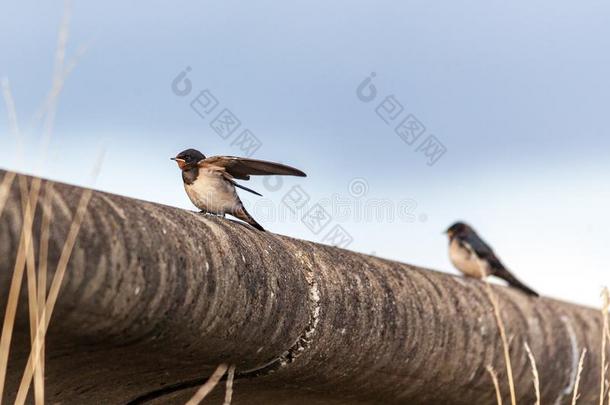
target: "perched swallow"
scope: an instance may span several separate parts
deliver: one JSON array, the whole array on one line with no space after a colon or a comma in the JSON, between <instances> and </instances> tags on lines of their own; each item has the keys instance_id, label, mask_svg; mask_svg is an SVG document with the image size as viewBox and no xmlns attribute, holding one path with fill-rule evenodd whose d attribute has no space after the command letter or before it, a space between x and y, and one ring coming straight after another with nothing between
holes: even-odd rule
<instances>
[{"instance_id":1,"label":"perched swallow","mask_svg":"<svg viewBox=\"0 0 610 405\"><path fill-rule=\"evenodd\" d=\"M497 257L489 245L479 237L475 231L468 225L461 222L457 222L447 229L446 233L449 238L449 255L452 262L455 267L467 276L481 279L491 275L504 279L511 285L523 291L529 295L535 296L539 296L536 292L526 286L508 271L501 261Z\"/></svg>"},{"instance_id":2,"label":"perched swallow","mask_svg":"<svg viewBox=\"0 0 610 405\"><path fill-rule=\"evenodd\" d=\"M182 178L186 192L192 203L204 213L209 213L224 216L229 214L246 222L259 230L264 231L263 227L255 221L245 208L236 191L236 187L260 196L260 194L235 182L235 180L249 180L251 175L286 175L306 177L305 173L297 169L281 164L245 158L226 156L216 156L207 158L200 152L194 149L187 149L170 160L176 161L182 172Z\"/></svg>"}]
</instances>

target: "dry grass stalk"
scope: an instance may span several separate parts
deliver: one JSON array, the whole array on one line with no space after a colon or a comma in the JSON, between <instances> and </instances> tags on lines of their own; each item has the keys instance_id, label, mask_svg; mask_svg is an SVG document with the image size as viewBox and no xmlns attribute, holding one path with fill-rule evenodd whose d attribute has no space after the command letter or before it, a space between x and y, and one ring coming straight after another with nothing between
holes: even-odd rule
<instances>
[{"instance_id":1,"label":"dry grass stalk","mask_svg":"<svg viewBox=\"0 0 610 405\"><path fill-rule=\"evenodd\" d=\"M608 313L610 306L610 295L607 287L602 290L603 307L602 305L602 317L603 321L602 334L601 359L601 376L600 391L599 404L604 405L605 395L605 385L607 368L606 361L606 347L607 341L608 319Z\"/></svg>"},{"instance_id":2,"label":"dry grass stalk","mask_svg":"<svg viewBox=\"0 0 610 405\"><path fill-rule=\"evenodd\" d=\"M487 366L487 370L491 377L495 390L497 403L498 405L502 405L502 396L501 394L499 382L497 374L493 368L492 366Z\"/></svg>"},{"instance_id":3,"label":"dry grass stalk","mask_svg":"<svg viewBox=\"0 0 610 405\"><path fill-rule=\"evenodd\" d=\"M36 306L36 283L31 281L35 278L35 267L32 238L32 224L36 209L41 182L40 178L33 180L29 193L25 177L20 177L19 182L21 193L23 219L19 245L11 281L0 342L0 403L2 399L8 365L8 360L19 297L23 276L24 268L27 261L28 273L28 293L32 294L29 303L30 322L36 323L38 314ZM14 102L7 78L2 83L3 93L8 114L11 131L19 143L21 139ZM6 190L7 198L9 190ZM31 332L36 331L32 327Z\"/></svg>"},{"instance_id":4,"label":"dry grass stalk","mask_svg":"<svg viewBox=\"0 0 610 405\"><path fill-rule=\"evenodd\" d=\"M8 200L10 190L17 174L13 172L7 172L4 176L0 185L0 216L1 216L7 200Z\"/></svg>"},{"instance_id":5,"label":"dry grass stalk","mask_svg":"<svg viewBox=\"0 0 610 405\"><path fill-rule=\"evenodd\" d=\"M232 401L233 390L234 376L236 367L234 365L229 368L227 374L226 389L224 402L223 405L230 405Z\"/></svg>"},{"instance_id":6,"label":"dry grass stalk","mask_svg":"<svg viewBox=\"0 0 610 405\"><path fill-rule=\"evenodd\" d=\"M63 89L64 84L68 77L88 50L91 44L85 44L80 46L79 46L74 55L65 65L62 78L61 76L61 85L53 87L46 96L44 101L33 116L29 124L29 127L36 127L41 120L45 117L48 112L53 106L56 100Z\"/></svg>"},{"instance_id":7,"label":"dry grass stalk","mask_svg":"<svg viewBox=\"0 0 610 405\"><path fill-rule=\"evenodd\" d=\"M18 143L18 145L21 149L21 139L17 116L16 109L10 86L9 80L7 78L3 78L1 82L3 92L3 96L6 107L9 124L10 131L12 135Z\"/></svg>"},{"instance_id":8,"label":"dry grass stalk","mask_svg":"<svg viewBox=\"0 0 610 405\"><path fill-rule=\"evenodd\" d=\"M223 376L226 372L229 367L225 364L220 364L216 369L212 375L204 385L200 387L193 397L188 401L187 401L185 405L199 405L205 398L216 386L220 381Z\"/></svg>"},{"instance_id":9,"label":"dry grass stalk","mask_svg":"<svg viewBox=\"0 0 610 405\"><path fill-rule=\"evenodd\" d=\"M52 213L51 196L53 192L53 183L48 181L45 183L44 196L42 205L43 213L39 245L38 276L38 281L37 285L38 297L37 301L38 307L38 319L41 319L44 314L44 309L46 302L47 278L48 249L50 233L50 224L52 217ZM44 382L45 357L44 356L45 350L44 341L40 342L36 339L34 345L34 350L41 353L38 364L35 364L35 393L36 391L36 379L38 378ZM36 405L40 405L44 404L44 388L39 395L34 397L39 401ZM36 347L37 343L41 346Z\"/></svg>"},{"instance_id":10,"label":"dry grass stalk","mask_svg":"<svg viewBox=\"0 0 610 405\"><path fill-rule=\"evenodd\" d=\"M516 395L513 375L512 370L512 365L510 357L509 345L508 342L504 325L501 317L499 305L488 281L485 281L486 289L489 299L493 307L495 318L500 334L503 347L504 356L508 381L512 405L516 405Z\"/></svg>"},{"instance_id":11,"label":"dry grass stalk","mask_svg":"<svg viewBox=\"0 0 610 405\"><path fill-rule=\"evenodd\" d=\"M583 369L584 365L584 361L587 353L587 348L583 349L583 350L579 360L577 376L575 382L572 401L572 405L576 405L578 399L580 395L579 394L579 389L580 379Z\"/></svg>"},{"instance_id":12,"label":"dry grass stalk","mask_svg":"<svg viewBox=\"0 0 610 405\"><path fill-rule=\"evenodd\" d=\"M34 346L36 331L36 327L39 321L39 309L36 273L36 266L33 240L29 240L26 252L27 285L29 318L30 326L30 341L33 348ZM34 219L41 185L41 180L35 177L32 181L30 193L28 192L27 181L24 176L19 176L19 182L21 193L23 216L26 216L27 203L28 199L33 208L32 217ZM44 405L44 382L40 370L36 367L34 380L35 390L35 403L38 405ZM32 238L31 231L29 237Z\"/></svg>"},{"instance_id":13,"label":"dry grass stalk","mask_svg":"<svg viewBox=\"0 0 610 405\"><path fill-rule=\"evenodd\" d=\"M30 230L30 239L27 244L26 256L27 276L27 284L30 324L31 341L33 344L35 333L35 328L38 322L36 282L36 264L34 254L33 242L31 239L31 228ZM33 179L31 184L32 188L28 190L27 180L24 176L20 176L18 180L21 196L22 217L26 219L26 215L31 215L32 220L35 216L41 183L41 180L37 178ZM20 137L19 128L17 122L16 111L12 110L9 115L13 116L11 125L14 135L18 140ZM6 90L7 107L11 109L15 108L10 89L7 85ZM19 249L26 248L22 244ZM31 208L31 213L26 211Z\"/></svg>"},{"instance_id":14,"label":"dry grass stalk","mask_svg":"<svg viewBox=\"0 0 610 405\"><path fill-rule=\"evenodd\" d=\"M540 405L540 381L536 363L535 358L527 342L525 342L525 347L532 369L534 385L536 396L536 405Z\"/></svg>"},{"instance_id":15,"label":"dry grass stalk","mask_svg":"<svg viewBox=\"0 0 610 405\"><path fill-rule=\"evenodd\" d=\"M44 341L49 323L59 294L60 289L67 267L70 258L92 194L92 190L86 189L82 194L60 257L50 288L47 301L43 309L37 329L36 338L34 346L28 360L14 404L24 404L27 397L28 390L34 373L34 365L39 362L40 350Z\"/></svg>"},{"instance_id":16,"label":"dry grass stalk","mask_svg":"<svg viewBox=\"0 0 610 405\"><path fill-rule=\"evenodd\" d=\"M20 142L19 129L14 101L12 96L8 79L4 78L1 83L4 99L8 113L8 119L11 132L18 142ZM2 213L9 195L10 190L15 179L17 173L10 172L6 173L0 186L0 217Z\"/></svg>"},{"instance_id":17,"label":"dry grass stalk","mask_svg":"<svg viewBox=\"0 0 610 405\"><path fill-rule=\"evenodd\" d=\"M25 265L28 253L31 252L32 230L32 226L34 210L33 204L38 195L27 198L25 206L19 246L12 276L7 303L0 342L0 398L2 398L8 364L8 360L13 330ZM36 189L32 184L32 193Z\"/></svg>"},{"instance_id":18,"label":"dry grass stalk","mask_svg":"<svg viewBox=\"0 0 610 405\"><path fill-rule=\"evenodd\" d=\"M610 328L608 325L610 322L606 321L606 335L607 343L610 343ZM608 405L610 405L610 384L607 385L609 385L608 394L607 392L608 400ZM608 313L606 311L606 318L608 317ZM608 294L608 290L606 288L606 294Z\"/></svg>"},{"instance_id":19,"label":"dry grass stalk","mask_svg":"<svg viewBox=\"0 0 610 405\"><path fill-rule=\"evenodd\" d=\"M603 397L604 399L608 396L609 392L608 388L609 382L607 378L605 380L605 387L606 387L604 391ZM608 365L607 363L604 371L604 375L606 375L608 371ZM603 400L602 401L603 403Z\"/></svg>"},{"instance_id":20,"label":"dry grass stalk","mask_svg":"<svg viewBox=\"0 0 610 405\"><path fill-rule=\"evenodd\" d=\"M65 80L65 58L68 39L71 15L71 0L64 0L63 14L59 29L56 49L51 93L48 102L48 107L44 116L42 135L42 152L46 155L50 141L56 115L58 98L63 88Z\"/></svg>"}]
</instances>

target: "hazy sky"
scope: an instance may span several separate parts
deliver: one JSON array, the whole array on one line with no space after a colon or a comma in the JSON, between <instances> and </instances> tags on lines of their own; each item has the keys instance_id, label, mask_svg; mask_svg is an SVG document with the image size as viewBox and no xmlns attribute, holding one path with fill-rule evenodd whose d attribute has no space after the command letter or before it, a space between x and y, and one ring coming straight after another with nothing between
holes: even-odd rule
<instances>
[{"instance_id":1,"label":"hazy sky","mask_svg":"<svg viewBox=\"0 0 610 405\"><path fill-rule=\"evenodd\" d=\"M0 111L0 167L25 171L76 184L91 185L87 171L102 146L107 150L96 188L193 210L182 188L179 171L168 158L190 146L209 154L245 155L287 163L307 171L309 178L267 182L257 179L250 184L266 196L262 199L242 193L245 203L262 225L274 232L321 242L339 225L348 235L349 249L450 272L443 230L458 218L472 223L518 276L545 295L597 306L601 285L610 284L610 184L610 131L608 121L610 101L610 3L606 1L474 1L462 2L370 1L241 1L143 1L73 2L67 60L88 47L67 81L60 102L48 162L40 166L40 128L30 121L50 87L62 2L3 1L0 16L0 77L9 77L26 140L26 156L19 158L15 142L10 138L4 104ZM311 229L301 219L320 203L328 218ZM219 127L215 117L226 115L226 108L241 124L231 133ZM184 80L171 84L187 68L190 91ZM373 73L372 81L363 85L358 97L358 86ZM297 195L304 207L294 207Z\"/></svg>"}]
</instances>

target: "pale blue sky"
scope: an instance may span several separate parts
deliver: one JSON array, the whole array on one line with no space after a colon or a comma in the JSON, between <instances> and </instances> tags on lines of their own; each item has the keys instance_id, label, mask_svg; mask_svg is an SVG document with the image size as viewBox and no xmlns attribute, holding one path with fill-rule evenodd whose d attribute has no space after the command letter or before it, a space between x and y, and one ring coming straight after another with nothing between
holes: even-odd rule
<instances>
[{"instance_id":1,"label":"pale blue sky","mask_svg":"<svg viewBox=\"0 0 610 405\"><path fill-rule=\"evenodd\" d=\"M244 195L246 204L268 230L319 242L338 223L354 237L350 249L451 272L442 231L456 219L471 221L516 274L542 294L597 305L601 286L609 283L610 132L608 122L610 98L610 2L514 1L425 2L421 1L300 1L282 2L194 1L74 2L68 58L84 43L90 47L69 78L61 97L48 164L41 169L30 163L39 159L39 130L27 131L27 123L49 89L57 31L63 3L26 1L1 4L0 75L10 79L29 149L24 161L16 157L16 146L8 135L5 108L0 109L0 167L29 171L76 184L88 184L88 175L79 168L91 166L101 144L108 150L96 188L190 209L177 168L167 158L190 146L209 154L243 154L233 142L241 129L250 129L263 144L253 156L294 165L309 173L308 179L287 179L278 191L271 191L258 179L251 185L265 194L264 200ZM269 205L281 209L283 196L297 184L310 195L310 204L336 196L351 203L353 215L343 219L335 212L329 226L316 235L296 218L268 217ZM404 106L402 117L412 113L426 126L426 133L411 147L375 114L375 107L390 94ZM416 202L414 222L400 218L363 221L355 211L372 200L397 207L401 201ZM226 141L209 127L221 108L229 108L243 125ZM203 89L209 89L220 103L211 116L201 119L188 104ZM448 151L431 167L417 146L433 133ZM193 91L181 98L171 91L172 80L189 65ZM356 87L373 71L378 97L365 104L356 97ZM358 199L348 191L353 179L365 179L367 191Z\"/></svg>"}]
</instances>

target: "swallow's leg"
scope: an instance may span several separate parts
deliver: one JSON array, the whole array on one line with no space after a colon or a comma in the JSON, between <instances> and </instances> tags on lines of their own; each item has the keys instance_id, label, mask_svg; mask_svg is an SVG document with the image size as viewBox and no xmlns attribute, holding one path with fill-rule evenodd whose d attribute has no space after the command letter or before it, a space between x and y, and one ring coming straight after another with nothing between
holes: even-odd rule
<instances>
[{"instance_id":1,"label":"swallow's leg","mask_svg":"<svg viewBox=\"0 0 610 405\"><path fill-rule=\"evenodd\" d=\"M203 210L202 210L198 213L205 216L219 217L226 218L226 213L215 213Z\"/></svg>"}]
</instances>

